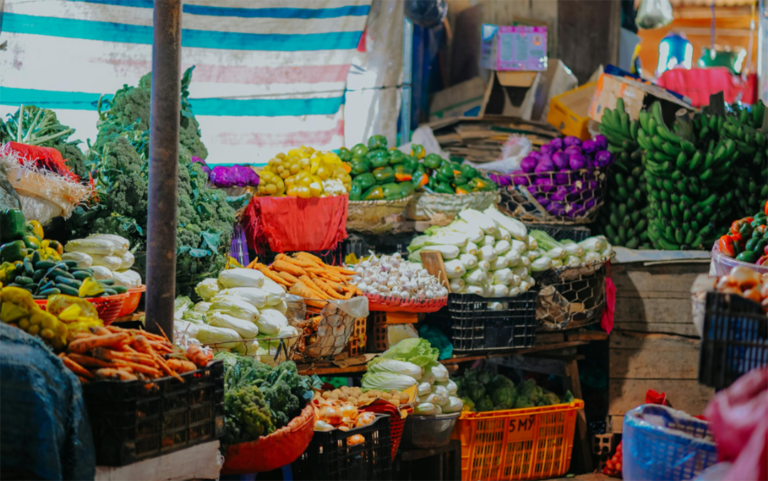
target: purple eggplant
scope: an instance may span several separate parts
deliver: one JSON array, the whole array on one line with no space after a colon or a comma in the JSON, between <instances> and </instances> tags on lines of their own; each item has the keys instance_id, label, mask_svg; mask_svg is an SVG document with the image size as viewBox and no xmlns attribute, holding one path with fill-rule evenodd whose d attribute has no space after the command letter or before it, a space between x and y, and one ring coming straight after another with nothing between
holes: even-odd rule
<instances>
[{"instance_id":1,"label":"purple eggplant","mask_svg":"<svg viewBox=\"0 0 768 481\"><path fill-rule=\"evenodd\" d=\"M587 154L593 154L599 150L600 150L600 146L598 142L594 140L587 140L582 143L581 147L584 153Z\"/></svg>"},{"instance_id":2,"label":"purple eggplant","mask_svg":"<svg viewBox=\"0 0 768 481\"><path fill-rule=\"evenodd\" d=\"M578 146L572 145L567 147L562 151L568 155L575 154L582 154L582 150L580 146Z\"/></svg>"},{"instance_id":3,"label":"purple eggplant","mask_svg":"<svg viewBox=\"0 0 768 481\"><path fill-rule=\"evenodd\" d=\"M563 149L565 145L564 146L563 140L559 138L555 138L550 141L549 144L553 151L558 151Z\"/></svg>"},{"instance_id":4,"label":"purple eggplant","mask_svg":"<svg viewBox=\"0 0 768 481\"><path fill-rule=\"evenodd\" d=\"M557 150L552 147L552 146L548 144L545 144L540 147L540 154L543 155L549 155L555 152Z\"/></svg>"},{"instance_id":5,"label":"purple eggplant","mask_svg":"<svg viewBox=\"0 0 768 481\"><path fill-rule=\"evenodd\" d=\"M555 192L550 194L550 200L558 202L565 202L570 194L570 190L565 185L561 185L556 188Z\"/></svg>"},{"instance_id":6,"label":"purple eggplant","mask_svg":"<svg viewBox=\"0 0 768 481\"><path fill-rule=\"evenodd\" d=\"M539 202L539 204L546 208L550 203L551 202L549 198L545 195L541 194L537 194L539 195L535 195L535 199Z\"/></svg>"},{"instance_id":7,"label":"purple eggplant","mask_svg":"<svg viewBox=\"0 0 768 481\"><path fill-rule=\"evenodd\" d=\"M554 174L554 178L555 184L560 185L567 185L571 183L571 171L562 171Z\"/></svg>"},{"instance_id":8,"label":"purple eggplant","mask_svg":"<svg viewBox=\"0 0 768 481\"><path fill-rule=\"evenodd\" d=\"M563 139L564 144L568 147L575 146L580 146L582 142L578 137L570 136L568 136Z\"/></svg>"},{"instance_id":9,"label":"purple eggplant","mask_svg":"<svg viewBox=\"0 0 768 481\"><path fill-rule=\"evenodd\" d=\"M569 156L564 152L557 152L552 155L552 160L557 170L565 170L569 168Z\"/></svg>"},{"instance_id":10,"label":"purple eggplant","mask_svg":"<svg viewBox=\"0 0 768 481\"><path fill-rule=\"evenodd\" d=\"M606 150L599 150L595 155L594 159L594 163L595 167L600 168L604 168L609 166L613 164L614 160L613 154Z\"/></svg>"},{"instance_id":11,"label":"purple eggplant","mask_svg":"<svg viewBox=\"0 0 768 481\"><path fill-rule=\"evenodd\" d=\"M547 156L542 156L539 160L537 165L534 171L537 173L550 172L555 171L555 165L552 160L552 159Z\"/></svg>"},{"instance_id":12,"label":"purple eggplant","mask_svg":"<svg viewBox=\"0 0 768 481\"><path fill-rule=\"evenodd\" d=\"M520 166L523 172L530 173L534 172L537 165L537 159L533 157L529 155L524 158L521 162Z\"/></svg>"},{"instance_id":13,"label":"purple eggplant","mask_svg":"<svg viewBox=\"0 0 768 481\"><path fill-rule=\"evenodd\" d=\"M540 191L539 187L536 185L530 185L525 188L532 194L538 194Z\"/></svg>"},{"instance_id":14,"label":"purple eggplant","mask_svg":"<svg viewBox=\"0 0 768 481\"><path fill-rule=\"evenodd\" d=\"M526 174L521 171L516 171L511 174L511 180L514 185L530 185L530 176Z\"/></svg>"},{"instance_id":15,"label":"purple eggplant","mask_svg":"<svg viewBox=\"0 0 768 481\"><path fill-rule=\"evenodd\" d=\"M551 179L546 177L542 178L541 177L536 179L535 183L538 188L540 192L548 192L553 191L555 187Z\"/></svg>"},{"instance_id":16,"label":"purple eggplant","mask_svg":"<svg viewBox=\"0 0 768 481\"><path fill-rule=\"evenodd\" d=\"M601 150L604 150L608 148L608 140L605 136L601 135L597 135L594 139L598 144L599 145Z\"/></svg>"},{"instance_id":17,"label":"purple eggplant","mask_svg":"<svg viewBox=\"0 0 768 481\"><path fill-rule=\"evenodd\" d=\"M554 202L553 200L546 208L549 213L555 215L560 216L564 215L565 211L565 208L563 204L559 202Z\"/></svg>"},{"instance_id":18,"label":"purple eggplant","mask_svg":"<svg viewBox=\"0 0 768 481\"><path fill-rule=\"evenodd\" d=\"M580 154L572 154L569 158L569 165L572 170L578 170L587 168L587 161L584 155Z\"/></svg>"},{"instance_id":19,"label":"purple eggplant","mask_svg":"<svg viewBox=\"0 0 768 481\"><path fill-rule=\"evenodd\" d=\"M527 154L526 157L533 157L534 159L538 159L542 154L538 151L533 150Z\"/></svg>"}]
</instances>

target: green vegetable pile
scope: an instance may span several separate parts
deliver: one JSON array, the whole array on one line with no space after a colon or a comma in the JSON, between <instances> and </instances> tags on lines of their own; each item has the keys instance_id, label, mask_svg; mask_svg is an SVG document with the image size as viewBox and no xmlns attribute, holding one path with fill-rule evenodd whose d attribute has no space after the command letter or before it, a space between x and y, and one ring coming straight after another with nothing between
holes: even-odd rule
<instances>
[{"instance_id":1,"label":"green vegetable pile","mask_svg":"<svg viewBox=\"0 0 768 481\"><path fill-rule=\"evenodd\" d=\"M643 151L636 142L640 123L636 120L630 120L625 108L623 98L618 98L615 110L605 109L599 129L608 141L608 150L614 155L615 161L608 177L608 190L605 196L604 205L600 212L599 224L603 233L612 245L630 248L649 248L647 227L648 203L648 196L642 161Z\"/></svg>"},{"instance_id":2,"label":"green vegetable pile","mask_svg":"<svg viewBox=\"0 0 768 481\"><path fill-rule=\"evenodd\" d=\"M446 160L435 154L426 155L422 146L415 143L409 156L397 149L387 150L387 141L384 136L375 135L368 139L368 145L357 144L350 150L343 148L339 151L339 157L351 167L352 182L349 195L351 201L370 200L394 200L404 198L416 191L449 194L466 194L472 192L497 190L497 185L481 175L471 166Z\"/></svg>"},{"instance_id":3,"label":"green vegetable pile","mask_svg":"<svg viewBox=\"0 0 768 481\"><path fill-rule=\"evenodd\" d=\"M458 387L458 396L462 398L466 410L479 412L526 408L552 405L571 402L574 398L570 391L562 398L551 392L539 387L532 378L516 385L510 379L503 375L499 374L494 375L484 369L467 369L461 377L453 378Z\"/></svg>"},{"instance_id":4,"label":"green vegetable pile","mask_svg":"<svg viewBox=\"0 0 768 481\"><path fill-rule=\"evenodd\" d=\"M224 405L225 409L225 434L223 440L223 446L256 440L259 436L266 436L288 424L312 400L315 388L320 388L322 383L317 376L300 376L293 361L284 362L273 368L250 357L244 357L226 351L215 354L214 360L223 360L226 368Z\"/></svg>"},{"instance_id":5,"label":"green vegetable pile","mask_svg":"<svg viewBox=\"0 0 768 481\"><path fill-rule=\"evenodd\" d=\"M52 110L39 108L35 106L22 106L13 115L9 114L6 122L0 121L0 145L6 142L13 141L29 145L54 148L59 151L65 161L65 165L80 178L87 179L88 173L86 166L86 157L77 145L82 141L77 140L69 141L69 137L74 133L74 129L61 124Z\"/></svg>"},{"instance_id":6,"label":"green vegetable pile","mask_svg":"<svg viewBox=\"0 0 768 481\"><path fill-rule=\"evenodd\" d=\"M747 116L747 112L719 114L712 111L695 115L692 120L685 116L679 116L670 130L662 116L661 104L657 102L651 106L651 112L639 112L640 127L636 140L645 151L644 166L650 203L648 237L656 249L677 250L689 248L708 250L716 238L716 234L731 217L737 196L734 187L737 178L742 177L736 167L752 165L756 158L757 147L765 149L766 135L739 121ZM768 184L758 192L756 182L753 190L763 198L768 194ZM761 108L755 108L752 115L756 115ZM735 134L739 138L733 138L728 132Z\"/></svg>"},{"instance_id":7,"label":"green vegetable pile","mask_svg":"<svg viewBox=\"0 0 768 481\"><path fill-rule=\"evenodd\" d=\"M151 73L144 76L136 87L126 85L115 93L111 101L99 100L99 131L96 141L91 147L91 165L93 169L98 201L89 206L77 208L67 224L68 230L76 237L84 237L89 233L115 234L124 237L140 252L146 248L148 193L149 123L151 82ZM207 157L207 151L200 138L199 127L187 99L192 73L192 67L182 76L178 186L177 267L177 295L191 293L194 286L201 279L213 276L226 265L226 255L232 235L235 213L223 192L207 187L207 176L198 163L192 162L192 156Z\"/></svg>"}]
</instances>

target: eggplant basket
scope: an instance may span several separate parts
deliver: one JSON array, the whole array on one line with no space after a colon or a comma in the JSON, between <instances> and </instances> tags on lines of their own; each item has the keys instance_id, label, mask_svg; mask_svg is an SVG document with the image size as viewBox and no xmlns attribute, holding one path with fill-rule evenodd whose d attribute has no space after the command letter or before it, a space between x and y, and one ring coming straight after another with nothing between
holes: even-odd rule
<instances>
[{"instance_id":1,"label":"eggplant basket","mask_svg":"<svg viewBox=\"0 0 768 481\"><path fill-rule=\"evenodd\" d=\"M499 208L507 214L528 224L572 225L587 224L594 221L602 204L606 188L607 168L595 168L592 169L568 170L532 173L517 171L508 176L494 175L493 179L507 178L501 185L508 184L500 189L501 197Z\"/></svg>"}]
</instances>

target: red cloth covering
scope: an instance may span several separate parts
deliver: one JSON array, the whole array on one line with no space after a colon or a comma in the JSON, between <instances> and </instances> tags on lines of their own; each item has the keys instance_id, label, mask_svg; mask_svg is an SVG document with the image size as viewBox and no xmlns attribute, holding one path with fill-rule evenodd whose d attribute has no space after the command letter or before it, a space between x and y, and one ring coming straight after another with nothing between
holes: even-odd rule
<instances>
[{"instance_id":1,"label":"red cloth covering","mask_svg":"<svg viewBox=\"0 0 768 481\"><path fill-rule=\"evenodd\" d=\"M36 162L38 168L49 170L62 176L67 177L76 182L80 182L80 178L67 167L63 158L60 152L54 148L29 145L10 141L3 148L4 153L14 152L24 161L32 161Z\"/></svg>"},{"instance_id":2,"label":"red cloth covering","mask_svg":"<svg viewBox=\"0 0 768 481\"><path fill-rule=\"evenodd\" d=\"M683 69L673 69L665 71L658 80L659 85L667 89L686 96L690 98L693 106L698 107L708 106L710 95L723 91L726 102L731 103L735 102L741 93L740 100L746 104L754 104L757 100L757 79L755 74L748 74L745 82L742 82L741 77L733 75L726 67L710 67L712 68Z\"/></svg>"},{"instance_id":3,"label":"red cloth covering","mask_svg":"<svg viewBox=\"0 0 768 481\"><path fill-rule=\"evenodd\" d=\"M768 479L768 368L759 368L751 371L737 379L729 388L716 394L710 402L705 411L708 420L717 445L720 461L731 461L732 465L724 479L730 480L753 481Z\"/></svg>"},{"instance_id":4,"label":"red cloth covering","mask_svg":"<svg viewBox=\"0 0 768 481\"><path fill-rule=\"evenodd\" d=\"M610 334L614 326L614 320L616 296L616 288L610 277L606 277L606 305L601 319L600 326L605 330L607 334Z\"/></svg>"},{"instance_id":5,"label":"red cloth covering","mask_svg":"<svg viewBox=\"0 0 768 481\"><path fill-rule=\"evenodd\" d=\"M296 197L253 197L243 213L242 224L245 230L249 247L262 254L268 249L276 253L302 251L319 252L333 249L342 241L348 237L345 227L348 209L348 196L333 196L329 197L304 199Z\"/></svg>"}]
</instances>

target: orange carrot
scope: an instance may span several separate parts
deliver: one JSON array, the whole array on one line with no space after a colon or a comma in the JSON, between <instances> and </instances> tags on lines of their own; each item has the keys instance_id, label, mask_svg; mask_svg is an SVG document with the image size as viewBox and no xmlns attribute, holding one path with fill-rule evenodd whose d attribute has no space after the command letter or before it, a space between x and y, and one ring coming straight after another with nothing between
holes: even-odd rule
<instances>
[{"instance_id":1,"label":"orange carrot","mask_svg":"<svg viewBox=\"0 0 768 481\"><path fill-rule=\"evenodd\" d=\"M299 280L312 291L316 293L326 297L321 297L321 299L326 299L331 298L329 294L325 293L323 289L316 284L315 284L313 280L307 276L302 276Z\"/></svg>"},{"instance_id":2,"label":"orange carrot","mask_svg":"<svg viewBox=\"0 0 768 481\"><path fill-rule=\"evenodd\" d=\"M178 373L182 373L189 372L197 370L197 366L192 362L178 359L169 359L167 362L169 367Z\"/></svg>"},{"instance_id":3,"label":"orange carrot","mask_svg":"<svg viewBox=\"0 0 768 481\"><path fill-rule=\"evenodd\" d=\"M133 354L109 350L104 348L96 348L93 352L93 356L104 361L126 361L134 363L146 365L152 367L157 366L154 360L150 355L140 354L139 353Z\"/></svg>"},{"instance_id":4,"label":"orange carrot","mask_svg":"<svg viewBox=\"0 0 768 481\"><path fill-rule=\"evenodd\" d=\"M209 360L199 347L191 344L188 348L186 352L186 357L192 362L196 365L200 367L204 367L208 365Z\"/></svg>"},{"instance_id":5,"label":"orange carrot","mask_svg":"<svg viewBox=\"0 0 768 481\"><path fill-rule=\"evenodd\" d=\"M130 336L126 333L122 333L118 334L112 334L101 336L96 336L88 338L74 340L69 345L68 352L83 354L96 348L99 347L113 346L121 343L121 342Z\"/></svg>"},{"instance_id":6,"label":"orange carrot","mask_svg":"<svg viewBox=\"0 0 768 481\"><path fill-rule=\"evenodd\" d=\"M96 376L100 378L111 379L115 379L125 381L137 380L138 378L134 375L126 371L125 368L115 369L117 368L102 368L104 369L99 369L95 372Z\"/></svg>"},{"instance_id":7,"label":"orange carrot","mask_svg":"<svg viewBox=\"0 0 768 481\"><path fill-rule=\"evenodd\" d=\"M282 272L277 273L279 276L289 283L289 285L292 285L299 281L298 278L297 278L289 273L280 271Z\"/></svg>"},{"instance_id":8,"label":"orange carrot","mask_svg":"<svg viewBox=\"0 0 768 481\"><path fill-rule=\"evenodd\" d=\"M157 354L144 336L136 336L135 338L136 348L139 352L151 355L162 371L169 375L174 377L178 380L183 383L184 381L177 373L169 368L162 357Z\"/></svg>"},{"instance_id":9,"label":"orange carrot","mask_svg":"<svg viewBox=\"0 0 768 481\"><path fill-rule=\"evenodd\" d=\"M112 332L104 327L99 326L95 326L90 328L91 332L99 336L108 335L110 335Z\"/></svg>"},{"instance_id":10,"label":"orange carrot","mask_svg":"<svg viewBox=\"0 0 768 481\"><path fill-rule=\"evenodd\" d=\"M306 299L318 299L325 300L329 297L323 294L322 295L311 289L302 282L298 281L289 289L289 293L302 297ZM323 306L326 304L324 302Z\"/></svg>"},{"instance_id":11,"label":"orange carrot","mask_svg":"<svg viewBox=\"0 0 768 481\"><path fill-rule=\"evenodd\" d=\"M319 287L322 291L331 297L337 299L344 299L344 297L338 293L332 288L326 284L322 279L317 278L313 280L314 284Z\"/></svg>"},{"instance_id":12,"label":"orange carrot","mask_svg":"<svg viewBox=\"0 0 768 481\"><path fill-rule=\"evenodd\" d=\"M84 377L88 379L93 379L93 374L82 366L71 359L67 357L61 357L62 361L67 368L68 368L74 373L79 376Z\"/></svg>"},{"instance_id":13,"label":"orange carrot","mask_svg":"<svg viewBox=\"0 0 768 481\"><path fill-rule=\"evenodd\" d=\"M321 266L318 263L304 258L295 257L293 258L290 257L286 257L280 260L282 260L298 266L302 268L317 268Z\"/></svg>"},{"instance_id":14,"label":"orange carrot","mask_svg":"<svg viewBox=\"0 0 768 481\"><path fill-rule=\"evenodd\" d=\"M284 271L295 276L299 276L306 275L306 271L302 268L293 264L281 260L277 260L272 264L272 268L278 271Z\"/></svg>"},{"instance_id":15,"label":"orange carrot","mask_svg":"<svg viewBox=\"0 0 768 481\"><path fill-rule=\"evenodd\" d=\"M77 376L79 381L83 384L90 382L89 380L80 376Z\"/></svg>"},{"instance_id":16,"label":"orange carrot","mask_svg":"<svg viewBox=\"0 0 768 481\"><path fill-rule=\"evenodd\" d=\"M67 354L67 357L76 362L82 366L87 367L94 367L105 368L116 367L110 362L95 358L74 353Z\"/></svg>"},{"instance_id":17,"label":"orange carrot","mask_svg":"<svg viewBox=\"0 0 768 481\"><path fill-rule=\"evenodd\" d=\"M153 378L157 378L162 377L163 373L159 370L148 366L127 361L116 361L115 363L117 366L131 368L134 373L139 373L147 375Z\"/></svg>"},{"instance_id":18,"label":"orange carrot","mask_svg":"<svg viewBox=\"0 0 768 481\"><path fill-rule=\"evenodd\" d=\"M290 284L284 279L274 272L269 270L267 267L261 267L257 269L268 278L273 281L281 285L286 286L290 286Z\"/></svg>"},{"instance_id":19,"label":"orange carrot","mask_svg":"<svg viewBox=\"0 0 768 481\"><path fill-rule=\"evenodd\" d=\"M303 258L312 261L322 266L324 266L325 265L323 261L318 257L306 252L299 252L293 255L296 257Z\"/></svg>"}]
</instances>

